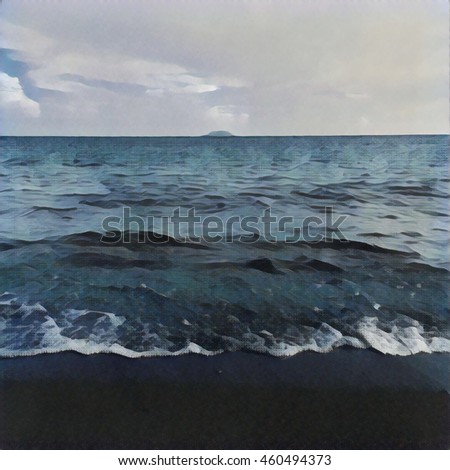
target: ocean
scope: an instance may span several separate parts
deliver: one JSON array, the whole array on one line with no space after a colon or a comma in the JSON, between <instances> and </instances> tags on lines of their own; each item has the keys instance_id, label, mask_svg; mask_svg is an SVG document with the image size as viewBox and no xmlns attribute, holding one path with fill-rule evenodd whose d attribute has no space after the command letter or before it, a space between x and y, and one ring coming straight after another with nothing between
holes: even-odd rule
<instances>
[{"instance_id":1,"label":"ocean","mask_svg":"<svg viewBox=\"0 0 450 470\"><path fill-rule=\"evenodd\" d=\"M282 357L308 351L326 353L340 347L371 348L389 355L450 352L449 309L449 197L448 136L361 136L345 137L0 137L0 357L10 357L53 352L112 353L130 357L178 355L188 353L211 355L227 351L250 351Z\"/></svg>"}]
</instances>

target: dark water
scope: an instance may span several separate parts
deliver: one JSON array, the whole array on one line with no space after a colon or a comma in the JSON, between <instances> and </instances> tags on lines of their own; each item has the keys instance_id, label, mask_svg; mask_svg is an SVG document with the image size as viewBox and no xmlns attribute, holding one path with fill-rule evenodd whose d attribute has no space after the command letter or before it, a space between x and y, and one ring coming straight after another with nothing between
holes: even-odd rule
<instances>
[{"instance_id":1,"label":"dark water","mask_svg":"<svg viewBox=\"0 0 450 470\"><path fill-rule=\"evenodd\" d=\"M0 355L7 356L74 350L85 353L112 352L133 357L197 352L207 354L230 350L249 350L284 356L307 350L323 352L345 345L361 348L372 347L387 354L450 351L448 315L449 255L449 198L448 136L376 137L138 138L1 138L0 175L0 297ZM295 243L284 243L284 233L275 227L273 240L261 236L251 236L235 223L224 229L226 239L219 242L184 243L179 237L199 234L184 226L178 235L163 225L159 217L194 208L199 217L215 216L223 220L238 216L261 217L269 207L274 217L292 217L299 228L306 217L324 218L326 208L333 207L334 217L346 216L337 233L333 228L314 227L322 242L301 235ZM139 243L136 233L128 243L107 244L100 242L104 217L123 215L123 207L129 207L133 216L156 217L140 231L153 237L164 232L166 243ZM230 236L247 235L231 243Z\"/></svg>"}]
</instances>

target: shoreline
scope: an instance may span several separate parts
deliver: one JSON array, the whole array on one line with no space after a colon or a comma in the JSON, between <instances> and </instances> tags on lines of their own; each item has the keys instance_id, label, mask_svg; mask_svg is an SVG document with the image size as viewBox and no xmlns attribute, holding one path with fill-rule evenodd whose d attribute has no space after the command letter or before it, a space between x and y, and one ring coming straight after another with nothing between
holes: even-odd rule
<instances>
[{"instance_id":1,"label":"shoreline","mask_svg":"<svg viewBox=\"0 0 450 470\"><path fill-rule=\"evenodd\" d=\"M209 356L193 355L131 359L111 354L85 355L70 352L23 357L0 359L0 447L6 449L264 449L441 449L450 447L448 425L449 421L450 391L448 369L450 354L418 354L411 356L386 356L374 351L341 348L326 354L304 352L286 359L251 353L238 352Z\"/></svg>"},{"instance_id":2,"label":"shoreline","mask_svg":"<svg viewBox=\"0 0 450 470\"><path fill-rule=\"evenodd\" d=\"M348 387L366 389L376 387L402 388L401 387L438 391L444 390L450 393L450 376L447 371L450 364L450 353L421 353L405 356L384 354L372 349L360 349L344 346L325 353L306 351L287 357L279 357L261 353L242 351L228 352L212 355L189 353L173 356L138 357L134 358L112 353L83 354L73 351L54 352L26 356L0 357L0 380L61 379L71 379L120 380L124 379L139 380L158 379L179 381L216 380L225 380L243 384L253 383L262 385L274 380L306 387Z\"/></svg>"}]
</instances>

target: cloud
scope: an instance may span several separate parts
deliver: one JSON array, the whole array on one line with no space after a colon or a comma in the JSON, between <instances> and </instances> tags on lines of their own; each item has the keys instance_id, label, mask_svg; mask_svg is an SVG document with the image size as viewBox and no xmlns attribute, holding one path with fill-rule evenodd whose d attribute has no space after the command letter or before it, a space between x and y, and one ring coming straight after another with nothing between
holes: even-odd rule
<instances>
[{"instance_id":1,"label":"cloud","mask_svg":"<svg viewBox=\"0 0 450 470\"><path fill-rule=\"evenodd\" d=\"M218 129L224 128L234 133L239 134L244 126L245 127L250 117L248 113L240 111L238 106L215 106L208 109L206 113L208 119L211 123L211 128Z\"/></svg>"},{"instance_id":2,"label":"cloud","mask_svg":"<svg viewBox=\"0 0 450 470\"><path fill-rule=\"evenodd\" d=\"M3 2L2 10L3 47L13 51L15 62L23 64L20 80L25 95L40 103L40 118L27 121L7 117L5 131L9 133L163 135L204 134L218 126L239 134L323 134L448 133L448 6L445 0L399 0L395 2L336 2L332 0L301 1L209 2L198 0L177 3L136 1L128 9L120 2L67 1L48 4L37 2Z\"/></svg>"},{"instance_id":3,"label":"cloud","mask_svg":"<svg viewBox=\"0 0 450 470\"><path fill-rule=\"evenodd\" d=\"M17 77L12 77L0 71L0 104L3 111L7 113L10 112L14 113L18 111L30 117L37 118L40 116L40 109L39 104L26 96Z\"/></svg>"}]
</instances>

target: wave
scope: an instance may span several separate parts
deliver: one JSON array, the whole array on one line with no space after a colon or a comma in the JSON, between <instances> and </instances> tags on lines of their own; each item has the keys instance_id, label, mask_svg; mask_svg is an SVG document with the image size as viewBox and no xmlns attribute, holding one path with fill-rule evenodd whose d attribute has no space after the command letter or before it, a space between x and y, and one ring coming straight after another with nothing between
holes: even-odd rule
<instances>
[{"instance_id":1,"label":"wave","mask_svg":"<svg viewBox=\"0 0 450 470\"><path fill-rule=\"evenodd\" d=\"M303 240L292 242L287 244L299 247L306 247L319 250L328 249L339 251L351 250L370 253L400 255L408 257L411 256L418 256L416 252L398 250L356 240L333 238L326 238L322 240L314 242ZM261 238L258 246L265 245L269 247L274 247L275 245L284 246L286 242L268 242ZM375 235L373 234L365 234L368 235Z\"/></svg>"},{"instance_id":2,"label":"wave","mask_svg":"<svg viewBox=\"0 0 450 470\"><path fill-rule=\"evenodd\" d=\"M192 353L215 354L222 351L249 350L284 357L307 349L323 353L342 346L373 348L390 355L449 350L448 307L448 138L436 136L390 137L232 138L219 142L206 139L159 139L1 138L0 172L1 176L0 289L17 293L0 297L0 354L13 355L74 350L84 353L109 352L135 357ZM267 206L277 218L292 217L299 232L275 229L274 242L235 226L228 227L224 244L180 239L156 219L138 227L147 231L100 233L104 217L119 216L124 205L143 218L170 216L176 208L195 208L198 216L217 215L224 220L234 216L261 216ZM331 224L322 225L314 232L325 238L316 243L305 240L303 220L311 216L326 220L324 208L334 205L332 221L346 216L339 229L348 240L335 238L341 233Z\"/></svg>"},{"instance_id":3,"label":"wave","mask_svg":"<svg viewBox=\"0 0 450 470\"><path fill-rule=\"evenodd\" d=\"M199 238L197 242L192 236L188 241L180 240L165 234L152 231L113 231L104 233L93 231L88 231L59 236L51 236L37 240L15 240L9 239L4 245L8 247L11 246L19 247L24 245L51 244L57 243L85 247L115 247L119 246L127 248L131 250L137 250L139 247L163 245L161 246L182 247L196 249L208 249L207 245L201 242Z\"/></svg>"},{"instance_id":4,"label":"wave","mask_svg":"<svg viewBox=\"0 0 450 470\"><path fill-rule=\"evenodd\" d=\"M229 351L251 351L278 357L288 357L304 351L327 353L339 347L370 348L385 354L402 356L420 353L450 352L450 339L436 330L426 330L418 321L400 314L395 319L388 321L376 316L365 316L351 326L352 334L340 331L324 321L316 326L291 327L277 333L262 329L253 332L247 327L238 334L240 328L236 328L232 337L233 325L240 322L238 318L229 316L230 330L222 335L214 331L214 325L210 325L209 329L195 324L195 320L180 319L179 325L159 325L158 329L139 321L133 323L125 317L108 312L76 309L67 309L53 315L39 303L32 304L20 303L14 294L6 292L0 296L0 357L11 357L73 351L83 354L112 353L132 358L160 356L174 356L192 353L206 355L214 355ZM154 295L164 297L150 289Z\"/></svg>"},{"instance_id":5,"label":"wave","mask_svg":"<svg viewBox=\"0 0 450 470\"><path fill-rule=\"evenodd\" d=\"M152 231L120 231L116 230L105 233L93 231L79 232L58 237L52 236L33 241L21 240L8 240L9 243L21 244L63 243L80 246L125 246L134 247L139 244L146 245L157 245L180 246L198 249L209 249L209 245L198 237L189 237L188 242L165 234ZM320 250L324 249L339 250L351 250L382 254L393 254L407 256L419 256L413 251L403 251L384 247L374 244L351 239L327 238L315 241L298 240L298 235L287 241L270 241L255 233L229 234L225 235L225 241L249 244L259 248L266 247L271 249L288 245L299 247L306 247ZM361 233L360 236L389 238L391 236L376 232L372 233ZM412 237L422 236L417 232L402 232L405 236ZM74 209L55 209L61 211L69 211Z\"/></svg>"},{"instance_id":6,"label":"wave","mask_svg":"<svg viewBox=\"0 0 450 470\"><path fill-rule=\"evenodd\" d=\"M448 199L449 195L437 190L433 190L432 186L426 185L421 185L419 186L388 186L387 188L391 193L407 196L424 197L428 197Z\"/></svg>"}]
</instances>

